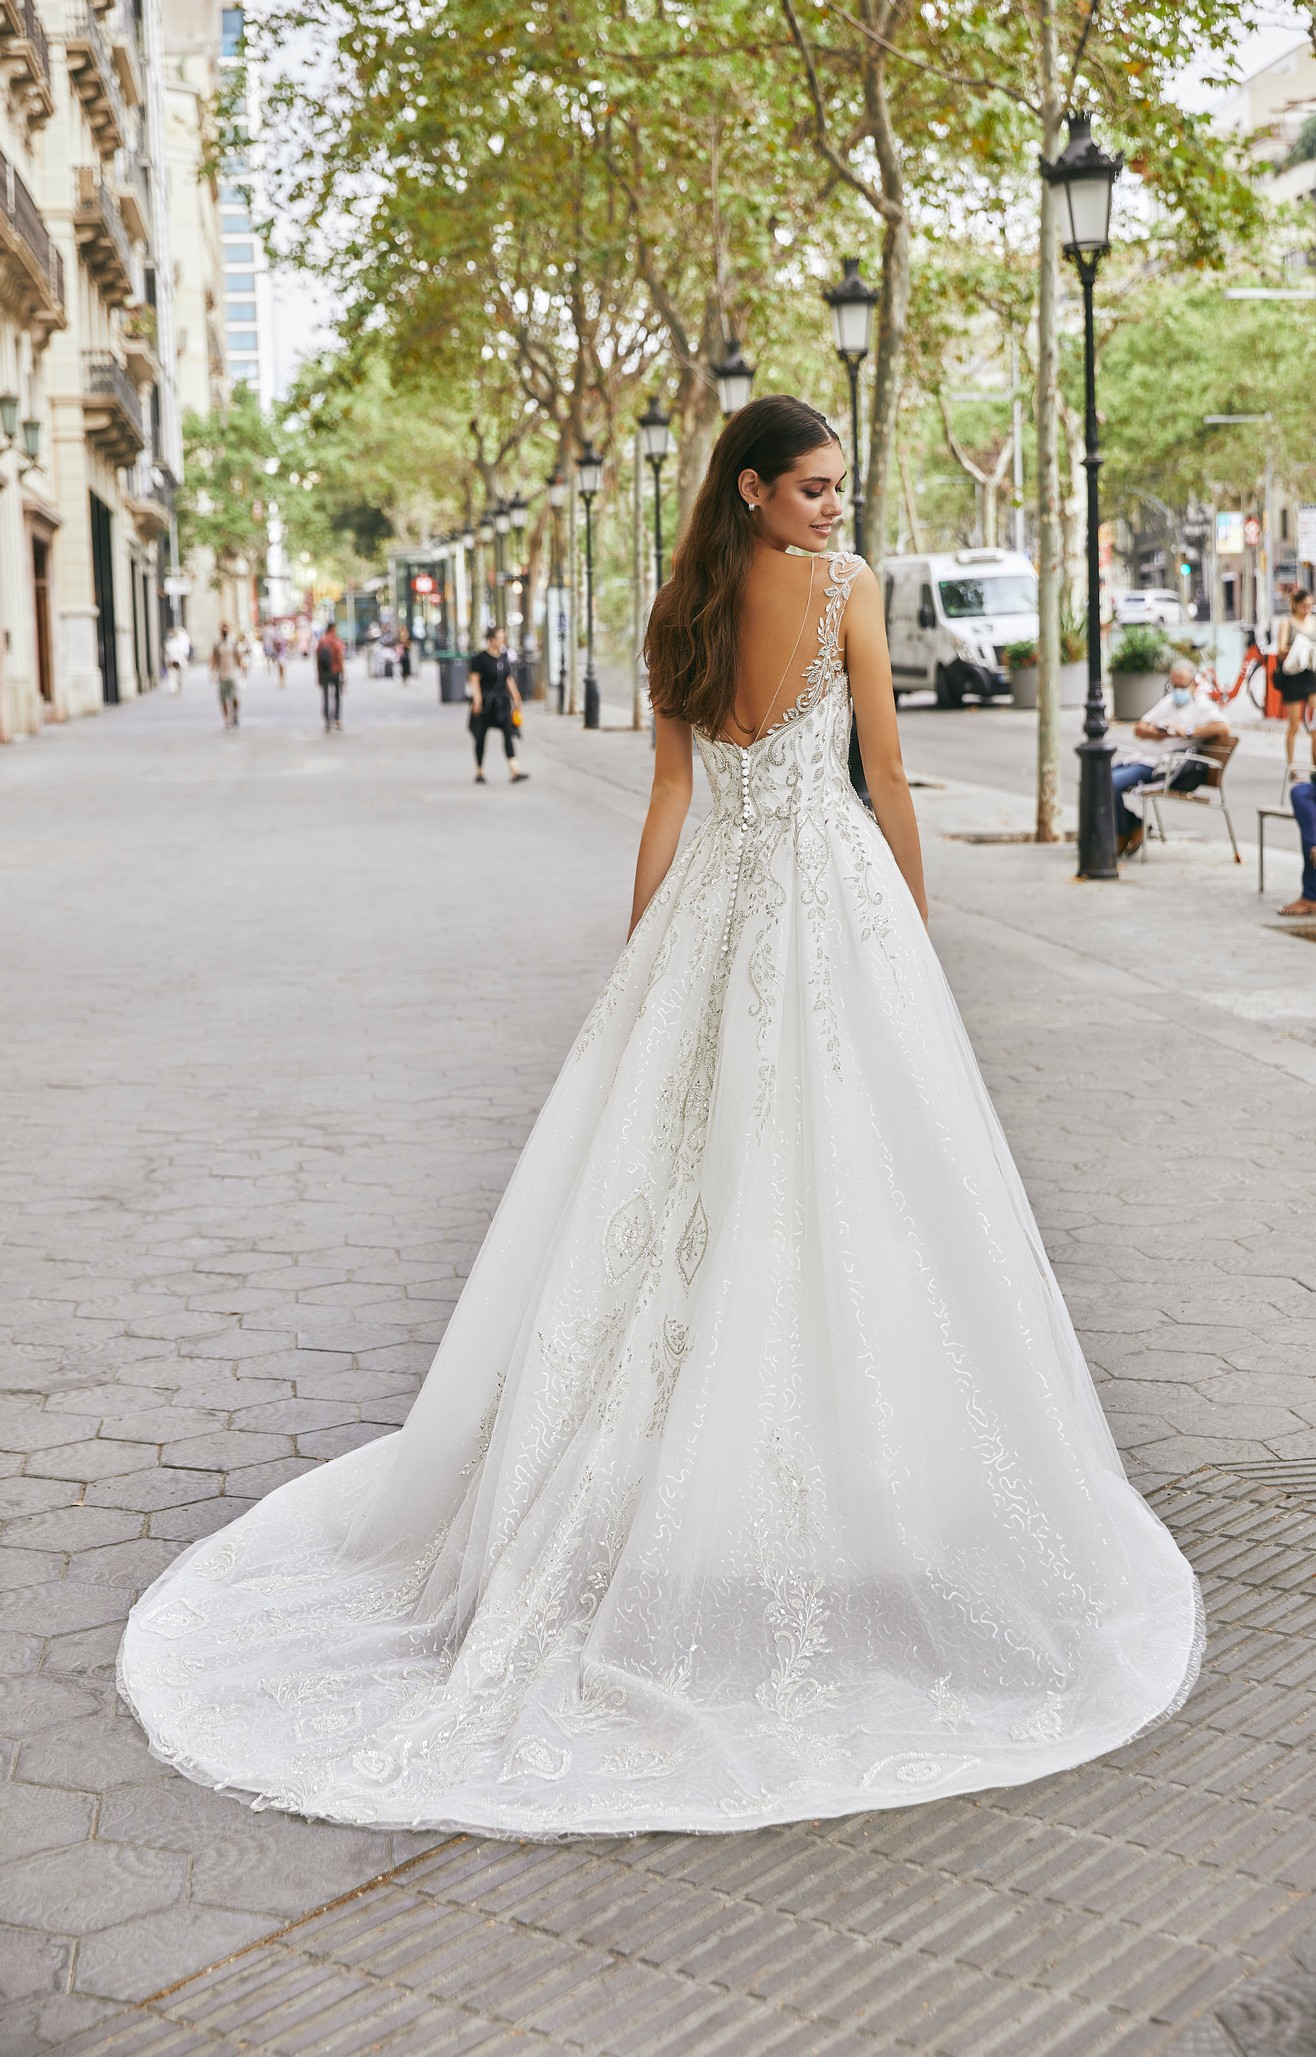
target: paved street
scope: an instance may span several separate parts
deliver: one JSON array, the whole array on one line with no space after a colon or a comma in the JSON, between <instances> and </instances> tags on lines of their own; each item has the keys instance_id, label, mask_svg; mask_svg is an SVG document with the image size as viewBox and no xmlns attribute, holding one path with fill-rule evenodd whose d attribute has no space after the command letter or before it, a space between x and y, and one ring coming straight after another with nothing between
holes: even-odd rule
<instances>
[{"instance_id":1,"label":"paved street","mask_svg":"<svg viewBox=\"0 0 1316 2057\"><path fill-rule=\"evenodd\" d=\"M1101 1763L1023 1790L744 1836L533 1846L350 1831L246 1810L159 1767L113 1699L113 1657L127 1605L184 1542L219 1527L276 1484L402 1419L536 1110L621 941L649 758L645 737L527 716L527 787L473 786L462 709L436 707L433 686L352 678L342 735L323 736L307 668L285 690L254 677L237 734L225 735L204 679L0 752L2 1428L1 1436L0 2049L4 2057L389 2052L785 2053L931 2052L933 2057L1292 2057L1315 2046L1316 1600L1316 1269L1311 1202L1316 1106L1316 948L1273 918L1297 884L1296 837L1282 833L1266 898L1204 810L1173 809L1172 842L1108 887L1074 883L1072 850L1001 842L1029 825L1026 766L1030 718L1006 709L902 717L927 846L936 935L1131 1472L1167 1517L1202 1575L1212 1629L1204 1684L1174 1721ZM1278 784L1270 735L1255 738L1256 777Z\"/></svg>"}]
</instances>

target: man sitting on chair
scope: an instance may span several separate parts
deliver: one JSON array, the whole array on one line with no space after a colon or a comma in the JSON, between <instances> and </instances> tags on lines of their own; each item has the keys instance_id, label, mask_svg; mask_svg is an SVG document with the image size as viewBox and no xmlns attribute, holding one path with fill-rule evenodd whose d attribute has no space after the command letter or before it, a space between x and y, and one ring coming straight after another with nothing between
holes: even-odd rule
<instances>
[{"instance_id":1,"label":"man sitting on chair","mask_svg":"<svg viewBox=\"0 0 1316 2057\"><path fill-rule=\"evenodd\" d=\"M1190 660L1181 657L1170 667L1168 692L1135 724L1134 735L1141 742L1155 747L1140 750L1133 759L1115 764L1112 774L1119 856L1133 855L1145 836L1142 819L1126 804L1127 793L1162 778L1169 758L1190 748L1231 737L1230 725L1214 701L1195 686L1196 668ZM1169 779L1172 791L1190 792L1207 778L1209 768L1196 762L1185 765Z\"/></svg>"}]
</instances>

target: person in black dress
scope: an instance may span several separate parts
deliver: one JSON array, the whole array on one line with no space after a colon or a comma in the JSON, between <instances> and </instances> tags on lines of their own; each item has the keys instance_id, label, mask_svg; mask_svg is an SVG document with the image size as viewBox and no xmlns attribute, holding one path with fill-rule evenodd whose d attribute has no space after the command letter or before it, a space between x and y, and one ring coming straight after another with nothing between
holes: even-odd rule
<instances>
[{"instance_id":1,"label":"person in black dress","mask_svg":"<svg viewBox=\"0 0 1316 2057\"><path fill-rule=\"evenodd\" d=\"M469 677L471 704L470 728L474 741L477 783L484 783L483 761L486 738L490 729L501 729L510 780L515 784L528 776L516 763L515 721L522 703L512 672L503 631L495 627L487 631L484 648L471 659Z\"/></svg>"}]
</instances>

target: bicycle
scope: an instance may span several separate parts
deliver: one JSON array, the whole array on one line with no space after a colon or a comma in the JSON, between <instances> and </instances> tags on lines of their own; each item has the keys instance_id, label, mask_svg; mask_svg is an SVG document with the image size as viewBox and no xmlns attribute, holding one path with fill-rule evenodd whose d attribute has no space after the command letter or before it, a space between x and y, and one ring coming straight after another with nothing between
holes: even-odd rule
<instances>
[{"instance_id":1,"label":"bicycle","mask_svg":"<svg viewBox=\"0 0 1316 2057\"><path fill-rule=\"evenodd\" d=\"M1264 651L1255 628L1247 628L1243 659L1238 673L1231 685L1220 685L1212 664L1206 663L1197 673L1195 683L1197 689L1205 691L1218 705L1228 706L1243 690L1260 713L1265 714L1269 690L1273 683L1278 659L1275 653ZM1302 726L1309 733L1314 731L1312 703L1309 699L1303 705Z\"/></svg>"},{"instance_id":2,"label":"bicycle","mask_svg":"<svg viewBox=\"0 0 1316 2057\"><path fill-rule=\"evenodd\" d=\"M1219 705L1226 706L1244 692L1259 712L1265 714L1267 693L1274 661L1273 656L1263 650L1256 629L1249 627L1246 631L1245 649L1239 671L1232 684L1223 685L1219 682L1213 664L1205 663L1196 674L1195 688L1204 692Z\"/></svg>"}]
</instances>

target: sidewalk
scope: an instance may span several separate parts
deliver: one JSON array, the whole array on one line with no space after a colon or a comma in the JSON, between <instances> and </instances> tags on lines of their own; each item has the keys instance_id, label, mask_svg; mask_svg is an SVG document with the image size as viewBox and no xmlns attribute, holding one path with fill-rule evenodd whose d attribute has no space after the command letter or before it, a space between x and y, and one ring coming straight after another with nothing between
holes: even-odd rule
<instances>
[{"instance_id":1,"label":"sidewalk","mask_svg":"<svg viewBox=\"0 0 1316 2057\"><path fill-rule=\"evenodd\" d=\"M1216 842L1177 841L1108 887L1074 883L1071 848L958 841L1026 826L1025 797L939 778L932 745L917 761L937 938L1132 1473L1167 1517L1203 1576L1212 1628L1205 1681L1176 1720L1113 1757L1032 1789L727 1839L664 1837L548 1847L378 1835L251 1813L158 1767L112 1699L112 1659L126 1605L170 1555L280 1481L402 1419L535 1111L619 944L652 757L642 734L584 732L534 707L526 719L527 788L473 787L462 711L395 682L353 683L342 737L322 737L312 688L296 678L284 694L253 680L238 736L222 737L209 693L146 701L0 756L0 947L5 959L4 1365L0 1643L7 1678L0 1801L0 2048L7 2057L454 2052L935 2053L935 2057L1274 2057L1316 2017L1312 1545L1316 1544L1316 1271L1310 1203L1316 1085L1316 949L1285 932Z\"/></svg>"}]
</instances>

